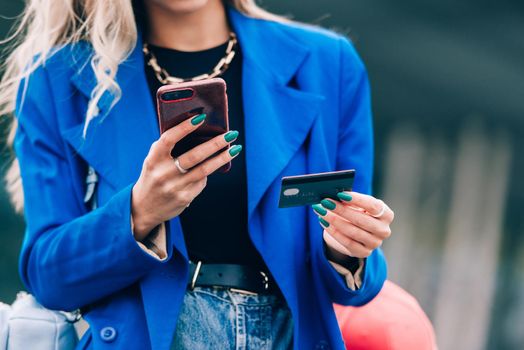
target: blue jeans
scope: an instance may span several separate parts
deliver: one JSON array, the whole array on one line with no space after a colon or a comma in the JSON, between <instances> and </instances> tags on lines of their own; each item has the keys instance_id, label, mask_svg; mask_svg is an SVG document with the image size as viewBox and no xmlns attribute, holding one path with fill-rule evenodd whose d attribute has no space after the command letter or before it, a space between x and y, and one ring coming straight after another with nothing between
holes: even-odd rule
<instances>
[{"instance_id":1,"label":"blue jeans","mask_svg":"<svg viewBox=\"0 0 524 350\"><path fill-rule=\"evenodd\" d=\"M189 349L193 350L210 349L232 349L236 350L247 349L292 349L293 335L293 320L289 309L285 301L274 295L257 294L253 295L242 292L216 287L196 287L191 291L186 291L171 349Z\"/></svg>"}]
</instances>

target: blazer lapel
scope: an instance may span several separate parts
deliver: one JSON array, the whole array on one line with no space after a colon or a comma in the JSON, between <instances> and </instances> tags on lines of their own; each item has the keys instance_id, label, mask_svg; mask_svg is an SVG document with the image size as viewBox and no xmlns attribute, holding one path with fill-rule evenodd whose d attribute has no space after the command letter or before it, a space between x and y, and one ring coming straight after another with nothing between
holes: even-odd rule
<instances>
[{"instance_id":1,"label":"blazer lapel","mask_svg":"<svg viewBox=\"0 0 524 350\"><path fill-rule=\"evenodd\" d=\"M156 115L145 78L141 51L138 45L132 52L128 59L120 65L116 79L121 89L122 97L111 109L113 98L110 93L106 92L98 104L99 114L89 125L85 139L83 137L84 121L64 131L63 136L88 163L116 189L122 188L138 179L143 161L152 143L159 137L159 133L156 121ZM96 80L90 64L78 62L80 66L76 74L72 76L71 80L75 87L88 98L93 90L96 85Z\"/></svg>"},{"instance_id":2,"label":"blazer lapel","mask_svg":"<svg viewBox=\"0 0 524 350\"><path fill-rule=\"evenodd\" d=\"M272 23L250 18L229 7L229 17L240 42L244 58L243 67L243 97L245 117L246 151L248 186L248 214L250 219L268 187L274 182L296 152L304 142L320 110L321 103L325 98L321 95L304 91L289 85L301 64L306 60L309 53L307 46L294 40Z\"/></svg>"}]
</instances>

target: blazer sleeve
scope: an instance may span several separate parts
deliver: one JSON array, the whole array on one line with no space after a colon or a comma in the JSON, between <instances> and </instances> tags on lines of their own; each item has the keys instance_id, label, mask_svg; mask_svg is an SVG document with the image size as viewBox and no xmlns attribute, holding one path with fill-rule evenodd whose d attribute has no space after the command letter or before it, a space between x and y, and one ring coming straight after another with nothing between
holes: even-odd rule
<instances>
[{"instance_id":1,"label":"blazer sleeve","mask_svg":"<svg viewBox=\"0 0 524 350\"><path fill-rule=\"evenodd\" d=\"M42 305L50 309L72 310L85 306L132 284L153 268L166 262L149 254L136 243L131 228L131 204L132 184L118 192L104 205L89 212L75 194L83 190L83 180L72 177L71 165L65 151L65 143L60 135L57 121L61 112L56 110L52 88L46 68L40 67L21 83L16 104L15 113L18 123L14 146L19 163L24 191L24 212L26 223L26 230L19 263L20 274L24 284Z\"/></svg>"},{"instance_id":2,"label":"blazer sleeve","mask_svg":"<svg viewBox=\"0 0 524 350\"><path fill-rule=\"evenodd\" d=\"M365 67L352 45L346 38L341 37L339 41L340 45L340 96L339 107L340 111L337 158L336 165L337 169L356 169L356 176L353 191L370 194L373 168L373 136L371 107L369 83ZM320 272L332 300L337 304L358 306L365 304L374 298L380 291L386 278L387 272L386 262L383 253L380 248L374 250L370 256L364 260L363 274L361 273L361 287L357 290L351 290L343 277L326 258L323 249L317 247L315 254L320 268Z\"/></svg>"}]
</instances>

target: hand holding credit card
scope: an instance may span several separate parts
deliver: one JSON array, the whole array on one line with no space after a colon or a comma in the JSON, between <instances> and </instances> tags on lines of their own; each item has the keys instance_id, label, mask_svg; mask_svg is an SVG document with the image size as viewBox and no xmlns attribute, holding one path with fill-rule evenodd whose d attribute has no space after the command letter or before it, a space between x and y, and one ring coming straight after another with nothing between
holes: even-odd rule
<instances>
[{"instance_id":1,"label":"hand holding credit card","mask_svg":"<svg viewBox=\"0 0 524 350\"><path fill-rule=\"evenodd\" d=\"M323 229L323 238L328 248L327 253L329 258L344 266L348 256L355 258L365 258L381 245L383 241L391 235L390 225L394 217L393 211L381 200L369 195L352 191L355 174L355 169L282 177L281 187L278 207L281 208L310 205L316 214Z\"/></svg>"},{"instance_id":2,"label":"hand holding credit card","mask_svg":"<svg viewBox=\"0 0 524 350\"><path fill-rule=\"evenodd\" d=\"M311 174L292 176L287 176L282 178L279 202L279 208L309 205L319 203L322 199L327 198L338 199L337 194L339 192L352 190L355 173L354 169L344 170Z\"/></svg>"}]
</instances>

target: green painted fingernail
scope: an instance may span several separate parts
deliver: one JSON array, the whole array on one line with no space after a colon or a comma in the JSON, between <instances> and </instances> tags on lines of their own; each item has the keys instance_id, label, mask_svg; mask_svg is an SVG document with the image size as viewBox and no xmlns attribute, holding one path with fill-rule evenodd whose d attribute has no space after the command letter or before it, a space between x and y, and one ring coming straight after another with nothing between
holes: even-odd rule
<instances>
[{"instance_id":1,"label":"green painted fingernail","mask_svg":"<svg viewBox=\"0 0 524 350\"><path fill-rule=\"evenodd\" d=\"M200 123L206 118L206 114L199 114L191 119L191 121L192 125L196 125Z\"/></svg>"},{"instance_id":2,"label":"green painted fingernail","mask_svg":"<svg viewBox=\"0 0 524 350\"><path fill-rule=\"evenodd\" d=\"M322 206L330 210L332 210L336 208L336 203L328 199L322 199L321 202Z\"/></svg>"},{"instance_id":3,"label":"green painted fingernail","mask_svg":"<svg viewBox=\"0 0 524 350\"><path fill-rule=\"evenodd\" d=\"M235 145L229 149L229 154L233 157L237 155L242 149L242 145Z\"/></svg>"},{"instance_id":4,"label":"green painted fingernail","mask_svg":"<svg viewBox=\"0 0 524 350\"><path fill-rule=\"evenodd\" d=\"M344 192L338 192L337 195L340 199L346 201L350 201L352 200L352 196Z\"/></svg>"},{"instance_id":5,"label":"green painted fingernail","mask_svg":"<svg viewBox=\"0 0 524 350\"><path fill-rule=\"evenodd\" d=\"M318 217L320 223L325 227L329 227L330 224L326 220L321 217Z\"/></svg>"},{"instance_id":6,"label":"green painted fingernail","mask_svg":"<svg viewBox=\"0 0 524 350\"><path fill-rule=\"evenodd\" d=\"M224 137L227 142L231 142L232 141L238 137L239 132L235 130L232 130L228 132L224 135Z\"/></svg>"},{"instance_id":7,"label":"green painted fingernail","mask_svg":"<svg viewBox=\"0 0 524 350\"><path fill-rule=\"evenodd\" d=\"M327 210L319 204L316 204L312 205L313 210L319 214L323 216L327 214Z\"/></svg>"}]
</instances>

